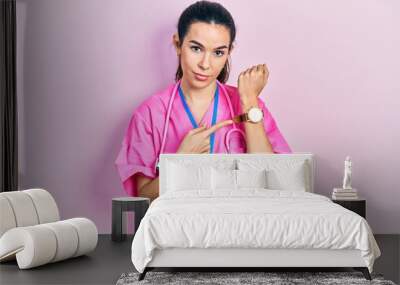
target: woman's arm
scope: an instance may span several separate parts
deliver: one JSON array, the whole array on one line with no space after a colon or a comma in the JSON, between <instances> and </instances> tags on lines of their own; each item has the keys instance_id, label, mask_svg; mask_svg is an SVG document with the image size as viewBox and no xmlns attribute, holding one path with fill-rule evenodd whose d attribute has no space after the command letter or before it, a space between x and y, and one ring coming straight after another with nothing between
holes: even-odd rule
<instances>
[{"instance_id":1,"label":"woman's arm","mask_svg":"<svg viewBox=\"0 0 400 285\"><path fill-rule=\"evenodd\" d=\"M260 64L240 73L238 80L238 89L241 103L242 111L247 112L251 106L260 107L258 101L258 97L266 84L269 74L269 72L265 64ZM270 142L265 132L263 119L261 122L256 123L248 122L244 122L245 127L246 139L247 153L274 153Z\"/></svg>"},{"instance_id":2,"label":"woman's arm","mask_svg":"<svg viewBox=\"0 0 400 285\"><path fill-rule=\"evenodd\" d=\"M246 138L246 145L247 153L274 153L270 142L265 132L264 125L264 119L257 123L248 122L244 122ZM247 111L250 107L255 106L260 107L258 104L258 99L253 100L242 104L242 110Z\"/></svg>"},{"instance_id":3,"label":"woman's arm","mask_svg":"<svg viewBox=\"0 0 400 285\"><path fill-rule=\"evenodd\" d=\"M138 192L138 196L150 198L150 202L151 202L159 196L159 177L152 179L138 173L136 176L136 180Z\"/></svg>"}]
</instances>

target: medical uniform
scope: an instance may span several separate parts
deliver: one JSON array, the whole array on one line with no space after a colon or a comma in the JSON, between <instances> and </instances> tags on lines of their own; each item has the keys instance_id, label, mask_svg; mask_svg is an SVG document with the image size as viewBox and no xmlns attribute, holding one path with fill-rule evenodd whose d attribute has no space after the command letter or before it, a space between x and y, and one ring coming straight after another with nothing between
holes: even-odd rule
<instances>
[{"instance_id":1,"label":"medical uniform","mask_svg":"<svg viewBox=\"0 0 400 285\"><path fill-rule=\"evenodd\" d=\"M175 83L142 102L134 111L125 134L122 145L115 163L124 188L127 194L131 196L139 196L133 175L139 172L150 178L155 178L159 175L155 172L155 164L161 148L165 121L170 98L174 89ZM184 107L184 103L177 93L172 102L170 117L163 153L176 153L184 137L194 127ZM292 153L291 149L279 130L275 121L262 99L258 96L258 102L264 113L263 123L265 131L275 153ZM216 85L219 89L216 123L232 118L227 100L222 92L221 86ZM213 153L228 153L224 142L226 133L233 128L233 123L216 130L214 138ZM227 92L231 102L235 116L242 113L239 94L236 87L221 83ZM246 153L246 144L239 132L235 131L230 135L230 153ZM211 125L214 108L215 94L213 100L198 125L204 124L210 128ZM244 123L240 123L235 126L245 132Z\"/></svg>"}]
</instances>

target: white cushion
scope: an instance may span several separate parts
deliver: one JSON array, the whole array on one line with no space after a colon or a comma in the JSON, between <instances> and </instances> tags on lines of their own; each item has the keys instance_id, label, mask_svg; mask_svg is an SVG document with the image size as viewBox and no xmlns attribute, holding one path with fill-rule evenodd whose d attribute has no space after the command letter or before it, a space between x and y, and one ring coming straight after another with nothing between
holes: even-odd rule
<instances>
[{"instance_id":1,"label":"white cushion","mask_svg":"<svg viewBox=\"0 0 400 285\"><path fill-rule=\"evenodd\" d=\"M268 187L267 180L266 169L262 169L258 170L236 170L237 176L237 185L238 189L243 188L266 188Z\"/></svg>"},{"instance_id":2,"label":"white cushion","mask_svg":"<svg viewBox=\"0 0 400 285\"><path fill-rule=\"evenodd\" d=\"M310 169L307 162L303 160L283 159L272 159L268 160L256 159L238 159L238 168L241 170L267 169L267 188L273 190L307 191L311 192L311 185L308 178Z\"/></svg>"},{"instance_id":3,"label":"white cushion","mask_svg":"<svg viewBox=\"0 0 400 285\"><path fill-rule=\"evenodd\" d=\"M12 207L8 199L0 193L0 237L6 232L11 229L17 226L15 218Z\"/></svg>"},{"instance_id":4,"label":"white cushion","mask_svg":"<svg viewBox=\"0 0 400 285\"><path fill-rule=\"evenodd\" d=\"M217 169L213 167L212 170L212 189L215 191L221 190L232 191L238 190L242 188L267 188L267 178L265 169L257 170L258 169L250 170L241 170L221 169Z\"/></svg>"},{"instance_id":5,"label":"white cushion","mask_svg":"<svg viewBox=\"0 0 400 285\"><path fill-rule=\"evenodd\" d=\"M35 209L37 213L39 221L39 224L54 222L60 220L59 211L56 203L54 199L51 194L47 191L43 189L39 188L29 189L21 191L23 193L28 194L34 203Z\"/></svg>"},{"instance_id":6,"label":"white cushion","mask_svg":"<svg viewBox=\"0 0 400 285\"><path fill-rule=\"evenodd\" d=\"M9 260L16 257L18 265L20 269L26 269L61 260L85 254L91 251L96 247L98 239L98 234L97 229L93 222L85 218L75 218L72 219L50 223L24 227L19 227L8 230L0 239L0 261Z\"/></svg>"},{"instance_id":7,"label":"white cushion","mask_svg":"<svg viewBox=\"0 0 400 285\"><path fill-rule=\"evenodd\" d=\"M300 163L296 164L287 164L291 167L286 167L276 168L272 169L267 172L268 188L275 190L283 190L302 191L306 191L307 187L308 187L306 179L305 171L305 167L304 163Z\"/></svg>"},{"instance_id":8,"label":"white cushion","mask_svg":"<svg viewBox=\"0 0 400 285\"><path fill-rule=\"evenodd\" d=\"M59 220L59 213L57 205L51 194L48 191L38 188L20 191L0 192L0 215L2 218L0 222L0 237L8 230L15 227L28 226L50 222L54 222Z\"/></svg>"},{"instance_id":9,"label":"white cushion","mask_svg":"<svg viewBox=\"0 0 400 285\"><path fill-rule=\"evenodd\" d=\"M79 237L77 232L72 225L63 221L58 222L43 224L44 227L50 228L57 241L58 246L56 252L55 256L52 258L51 262L59 261L73 256L77 250L79 241Z\"/></svg>"},{"instance_id":10,"label":"white cushion","mask_svg":"<svg viewBox=\"0 0 400 285\"><path fill-rule=\"evenodd\" d=\"M229 190L236 190L237 188L236 175L236 170L232 169L218 169L214 167L212 167L211 175L212 183L212 189L217 191L222 189Z\"/></svg>"},{"instance_id":11,"label":"white cushion","mask_svg":"<svg viewBox=\"0 0 400 285\"><path fill-rule=\"evenodd\" d=\"M182 180L182 174L178 175L175 174L176 167L170 167L169 164L178 164L184 168L190 169L194 169L194 167L213 167L219 169L236 169L236 163L235 159L229 156L225 157L221 157L216 154L161 154L160 161L160 196L169 191L177 191L173 188L177 185L179 189L193 189L193 185L190 185L190 188L187 188L187 182L178 180ZM197 191L205 192L204 187L206 187L208 192L213 190L210 189L211 179L211 169L209 169L208 178L199 185L194 186Z\"/></svg>"},{"instance_id":12,"label":"white cushion","mask_svg":"<svg viewBox=\"0 0 400 285\"><path fill-rule=\"evenodd\" d=\"M186 165L178 163L173 162L169 162L167 168L168 174L167 187L167 191L182 191L196 189L211 189L211 167L202 165Z\"/></svg>"},{"instance_id":13,"label":"white cushion","mask_svg":"<svg viewBox=\"0 0 400 285\"><path fill-rule=\"evenodd\" d=\"M97 244L97 228L93 222L85 218L77 218L61 221L59 221L59 212L55 201L50 193L42 188L19 191L13 191L0 193L0 262L17 259L17 262L20 269L30 268L57 261L81 255L93 250Z\"/></svg>"},{"instance_id":14,"label":"white cushion","mask_svg":"<svg viewBox=\"0 0 400 285\"><path fill-rule=\"evenodd\" d=\"M14 214L17 227L24 226L29 226L38 224L39 222L38 216L33 202L29 195L28 195L22 191L12 191L0 193L3 197L7 199L11 206Z\"/></svg>"}]
</instances>

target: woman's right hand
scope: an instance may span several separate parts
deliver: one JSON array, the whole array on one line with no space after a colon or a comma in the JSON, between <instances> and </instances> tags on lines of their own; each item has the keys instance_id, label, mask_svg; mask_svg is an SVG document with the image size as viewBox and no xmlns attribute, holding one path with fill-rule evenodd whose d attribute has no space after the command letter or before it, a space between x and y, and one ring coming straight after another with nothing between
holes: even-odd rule
<instances>
[{"instance_id":1,"label":"woman's right hand","mask_svg":"<svg viewBox=\"0 0 400 285\"><path fill-rule=\"evenodd\" d=\"M213 126L209 128L203 126L190 130L183 139L176 153L208 153L210 150L210 135L217 130L222 127L234 122L231 120L225 120L219 122Z\"/></svg>"}]
</instances>

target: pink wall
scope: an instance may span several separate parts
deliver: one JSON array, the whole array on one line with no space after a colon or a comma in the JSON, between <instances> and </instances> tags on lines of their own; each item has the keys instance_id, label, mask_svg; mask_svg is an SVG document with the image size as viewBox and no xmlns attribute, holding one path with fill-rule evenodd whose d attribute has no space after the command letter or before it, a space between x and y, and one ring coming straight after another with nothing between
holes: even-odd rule
<instances>
[{"instance_id":1,"label":"pink wall","mask_svg":"<svg viewBox=\"0 0 400 285\"><path fill-rule=\"evenodd\" d=\"M17 0L18 32L18 101L20 113L20 174L21 188L42 187L52 192L58 203L63 218L85 216L94 220L101 234L111 232L111 198L124 195L114 164L124 133L133 110L146 98L173 81L176 65L176 57L171 41L179 15L193 1L108 1L104 0L64 1L43 0L27 1ZM347 0L321 1L298 1L252 1L251 5L242 1L220 1L233 15L237 24L238 37L232 60L233 68L229 83L235 85L238 73L254 64L267 63L270 70L270 78L262 96L278 123L279 127L295 152L315 152L317 160L316 192L330 196L331 189L341 185L343 164L346 154L353 157L353 184L367 200L367 216L374 233L400 233L400 191L398 187L400 131L398 110L400 106L399 54L400 46L400 5L398 1L351 1Z\"/></svg>"}]
</instances>

